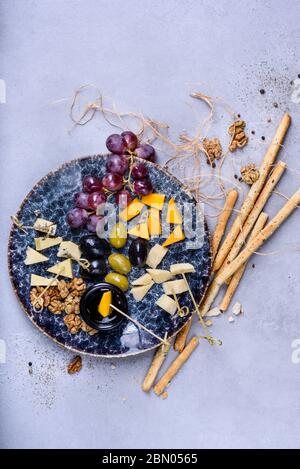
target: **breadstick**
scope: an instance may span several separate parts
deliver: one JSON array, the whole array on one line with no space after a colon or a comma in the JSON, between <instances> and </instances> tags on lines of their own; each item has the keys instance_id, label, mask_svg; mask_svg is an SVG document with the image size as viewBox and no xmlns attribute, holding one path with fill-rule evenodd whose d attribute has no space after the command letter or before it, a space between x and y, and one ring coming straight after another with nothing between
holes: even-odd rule
<instances>
[{"instance_id":1,"label":"breadstick","mask_svg":"<svg viewBox=\"0 0 300 469\"><path fill-rule=\"evenodd\" d=\"M227 194L224 206L222 212L220 213L217 225L211 242L212 259L213 261L217 253L218 248L225 231L226 227L234 206L238 196L238 191L232 188Z\"/></svg>"},{"instance_id":2,"label":"breadstick","mask_svg":"<svg viewBox=\"0 0 300 469\"><path fill-rule=\"evenodd\" d=\"M245 242L247 237L251 231L258 217L272 193L276 185L280 179L286 168L286 164L280 160L276 165L273 171L265 185L253 208L243 226L242 230L238 236L225 261L222 268L232 261L237 255L241 249Z\"/></svg>"},{"instance_id":3,"label":"breadstick","mask_svg":"<svg viewBox=\"0 0 300 469\"><path fill-rule=\"evenodd\" d=\"M218 285L221 285L239 269L251 256L255 252L263 245L265 241L271 237L272 235L281 225L292 213L297 207L300 203L300 187L294 194L279 211L268 224L249 244L232 262L224 268L223 272L217 275L215 279Z\"/></svg>"},{"instance_id":4,"label":"breadstick","mask_svg":"<svg viewBox=\"0 0 300 469\"><path fill-rule=\"evenodd\" d=\"M241 266L239 270L234 274L227 288L224 296L218 308L223 311L223 312L227 310L229 305L243 275L247 265L247 261L245 264ZM253 240L256 235L261 231L267 222L268 216L266 213L262 212L257 220L249 239L248 243Z\"/></svg>"},{"instance_id":5,"label":"breadstick","mask_svg":"<svg viewBox=\"0 0 300 469\"><path fill-rule=\"evenodd\" d=\"M174 350L180 353L182 352L185 346L186 340L192 324L192 317L191 317L182 328L178 333L175 339L174 346L173 345Z\"/></svg>"},{"instance_id":6,"label":"breadstick","mask_svg":"<svg viewBox=\"0 0 300 469\"><path fill-rule=\"evenodd\" d=\"M161 367L165 360L170 348L171 344L169 343L168 345L162 344L157 350L154 356L152 363L144 380L142 386L143 391L148 392L149 392L153 385L159 371Z\"/></svg>"},{"instance_id":7,"label":"breadstick","mask_svg":"<svg viewBox=\"0 0 300 469\"><path fill-rule=\"evenodd\" d=\"M189 357L199 344L199 337L193 337L183 350L172 363L169 368L155 386L154 391L158 396L161 395L170 382L178 372L180 369L188 359Z\"/></svg>"},{"instance_id":8,"label":"breadstick","mask_svg":"<svg viewBox=\"0 0 300 469\"><path fill-rule=\"evenodd\" d=\"M263 187L264 183L280 149L285 136L290 125L291 119L289 114L285 113L276 131L272 141L266 153L259 169L260 177L251 187L234 222L221 247L215 259L213 267L214 272L218 271L224 262L240 231L245 221L253 207Z\"/></svg>"},{"instance_id":9,"label":"breadstick","mask_svg":"<svg viewBox=\"0 0 300 469\"><path fill-rule=\"evenodd\" d=\"M202 318L208 312L213 302L217 296L222 284L218 284L216 280L218 276L214 277L200 305L200 311Z\"/></svg>"}]
</instances>

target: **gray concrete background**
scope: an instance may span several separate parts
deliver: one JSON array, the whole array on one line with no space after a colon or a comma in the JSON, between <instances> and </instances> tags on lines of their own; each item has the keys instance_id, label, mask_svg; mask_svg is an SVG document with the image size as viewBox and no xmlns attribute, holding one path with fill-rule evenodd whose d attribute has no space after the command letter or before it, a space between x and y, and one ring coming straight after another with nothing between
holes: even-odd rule
<instances>
[{"instance_id":1,"label":"gray concrete background","mask_svg":"<svg viewBox=\"0 0 300 469\"><path fill-rule=\"evenodd\" d=\"M5 341L7 349L6 364L0 364L1 396L1 427L0 446L4 448L116 448L299 447L300 387L300 366L292 362L292 341L300 337L299 279L299 214L295 213L266 245L262 253L277 252L272 256L255 256L255 270L250 267L238 292L246 313L231 325L226 315L214 323L213 334L223 339L223 348L210 348L203 343L172 384L166 401L142 393L140 384L151 359L151 354L124 360L109 361L84 358L83 370L76 376L66 375L66 367L72 354L60 348L38 332L22 312L12 291L7 273L6 257L9 216L15 213L20 202L36 181L61 163L75 157L103 151L105 138L111 130L99 117L90 125L69 134L68 104L50 105L55 100L69 96L81 84L94 83L123 110L136 110L170 124L175 133L193 129L206 109L189 99L188 92L199 89L208 94L224 97L247 121L248 129L257 131L247 148L233 157L233 165L260 160L283 111L290 110L294 122L281 157L288 161L289 169L278 187L289 196L299 187L300 105L290 97L295 87L289 83L300 73L299 1L258 1L154 0L81 0L0 0L0 79L5 79L7 90L6 104L0 104L1 198L1 317L0 339ZM271 216L283 203L283 199L274 194L266 209ZM218 125L224 130L227 122L225 113L220 110ZM28 374L28 361L33 362L33 375ZM262 87L267 91L263 97L259 92Z\"/></svg>"}]
</instances>

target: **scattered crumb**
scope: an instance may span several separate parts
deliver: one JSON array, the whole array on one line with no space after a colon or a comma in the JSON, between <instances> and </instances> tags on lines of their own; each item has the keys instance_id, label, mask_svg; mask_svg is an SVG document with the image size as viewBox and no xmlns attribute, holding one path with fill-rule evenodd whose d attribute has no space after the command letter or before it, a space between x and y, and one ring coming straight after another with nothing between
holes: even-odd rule
<instances>
[{"instance_id":1,"label":"scattered crumb","mask_svg":"<svg viewBox=\"0 0 300 469\"><path fill-rule=\"evenodd\" d=\"M205 325L209 327L212 326L213 322L211 320L207 320L205 323Z\"/></svg>"},{"instance_id":2,"label":"scattered crumb","mask_svg":"<svg viewBox=\"0 0 300 469\"><path fill-rule=\"evenodd\" d=\"M114 369L112 370L116 369L116 365L112 363L111 365L111 369Z\"/></svg>"},{"instance_id":3,"label":"scattered crumb","mask_svg":"<svg viewBox=\"0 0 300 469\"><path fill-rule=\"evenodd\" d=\"M33 373L32 362L29 362L28 365L28 372L31 376Z\"/></svg>"},{"instance_id":4,"label":"scattered crumb","mask_svg":"<svg viewBox=\"0 0 300 469\"><path fill-rule=\"evenodd\" d=\"M269 117L267 120L268 123L271 123L272 121L271 117L270 119Z\"/></svg>"},{"instance_id":5,"label":"scattered crumb","mask_svg":"<svg viewBox=\"0 0 300 469\"><path fill-rule=\"evenodd\" d=\"M206 317L214 317L218 316L223 313L222 312L218 307L214 307L216 308L212 308L211 310L206 313Z\"/></svg>"},{"instance_id":6,"label":"scattered crumb","mask_svg":"<svg viewBox=\"0 0 300 469\"><path fill-rule=\"evenodd\" d=\"M161 394L161 398L164 400L168 398L168 392L166 391Z\"/></svg>"},{"instance_id":7,"label":"scattered crumb","mask_svg":"<svg viewBox=\"0 0 300 469\"><path fill-rule=\"evenodd\" d=\"M80 356L76 356L76 357L72 359L67 368L68 373L71 374L78 373L82 368L82 360Z\"/></svg>"},{"instance_id":8,"label":"scattered crumb","mask_svg":"<svg viewBox=\"0 0 300 469\"><path fill-rule=\"evenodd\" d=\"M254 269L255 268L255 264L252 264L252 268Z\"/></svg>"},{"instance_id":9,"label":"scattered crumb","mask_svg":"<svg viewBox=\"0 0 300 469\"><path fill-rule=\"evenodd\" d=\"M240 302L236 302L233 307L232 310L233 315L237 316L242 313L243 313L243 308Z\"/></svg>"},{"instance_id":10,"label":"scattered crumb","mask_svg":"<svg viewBox=\"0 0 300 469\"><path fill-rule=\"evenodd\" d=\"M260 89L260 94L263 95L265 94L265 90L264 89Z\"/></svg>"},{"instance_id":11,"label":"scattered crumb","mask_svg":"<svg viewBox=\"0 0 300 469\"><path fill-rule=\"evenodd\" d=\"M233 316L229 316L228 319L228 320L230 323L234 322L234 320Z\"/></svg>"},{"instance_id":12,"label":"scattered crumb","mask_svg":"<svg viewBox=\"0 0 300 469\"><path fill-rule=\"evenodd\" d=\"M261 136L261 139L264 141L265 140L265 136Z\"/></svg>"},{"instance_id":13,"label":"scattered crumb","mask_svg":"<svg viewBox=\"0 0 300 469\"><path fill-rule=\"evenodd\" d=\"M274 102L273 105L274 108L278 108L278 103L276 102Z\"/></svg>"}]
</instances>

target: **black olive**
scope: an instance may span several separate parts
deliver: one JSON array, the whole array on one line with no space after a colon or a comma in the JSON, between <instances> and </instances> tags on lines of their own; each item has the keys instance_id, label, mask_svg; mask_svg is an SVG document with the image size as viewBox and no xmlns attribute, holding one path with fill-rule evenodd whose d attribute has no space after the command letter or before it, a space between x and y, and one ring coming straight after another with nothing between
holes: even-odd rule
<instances>
[{"instance_id":1,"label":"black olive","mask_svg":"<svg viewBox=\"0 0 300 469\"><path fill-rule=\"evenodd\" d=\"M142 267L145 265L149 250L149 245L147 241L141 238L137 238L132 241L128 252L129 258L132 265L138 267Z\"/></svg>"},{"instance_id":2,"label":"black olive","mask_svg":"<svg viewBox=\"0 0 300 469\"><path fill-rule=\"evenodd\" d=\"M89 278L95 280L100 280L105 276L107 271L105 259L94 259L94 260L90 262L90 266L88 270L86 269L80 268L80 273L81 277L85 278Z\"/></svg>"},{"instance_id":3,"label":"black olive","mask_svg":"<svg viewBox=\"0 0 300 469\"><path fill-rule=\"evenodd\" d=\"M100 238L96 235L86 235L81 238L80 243L80 248L82 252L83 257L87 257L89 259L93 259L101 257L107 257L111 252L111 248L109 244L106 240Z\"/></svg>"}]
</instances>

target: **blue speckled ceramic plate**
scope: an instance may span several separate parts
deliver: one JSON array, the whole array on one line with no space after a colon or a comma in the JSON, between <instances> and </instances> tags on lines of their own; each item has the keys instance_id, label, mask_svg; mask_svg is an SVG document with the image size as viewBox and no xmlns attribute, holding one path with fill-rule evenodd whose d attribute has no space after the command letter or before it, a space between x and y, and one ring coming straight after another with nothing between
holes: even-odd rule
<instances>
[{"instance_id":1,"label":"blue speckled ceramic plate","mask_svg":"<svg viewBox=\"0 0 300 469\"><path fill-rule=\"evenodd\" d=\"M26 234L13 225L10 236L8 254L10 276L14 289L23 309L33 323L45 334L59 344L75 352L101 357L109 357L128 356L144 352L159 346L159 341L130 322L125 321L110 333L101 332L91 337L84 330L74 335L69 333L63 321L64 313L55 316L46 309L40 314L34 312L29 300L30 286L30 274L46 275L44 263L28 266L24 265L27 245L34 247L35 232L31 230ZM67 212L73 207L73 198L75 193L81 190L83 176L90 174L103 175L105 171L105 159L107 155L97 155L74 160L67 163L38 182L24 200L16 216L25 225L33 225L35 219L34 210L40 210L42 217L58 223L57 235L77 243L85 230L78 233L73 233L65 221ZM175 335L189 318L181 318L177 315L172 317L156 306L155 302L163 292L161 285L155 284L141 302L137 303L129 292L126 293L129 314L161 337L167 332L169 337ZM209 236L204 220L204 238L202 248L189 250L184 242L172 245L159 267L167 270L171 264L179 262L191 262L196 268L196 273L189 274L189 282L198 302L205 292L210 272L211 262ZM150 176L156 192L165 193L167 200L172 197L179 203L191 202L196 209L196 202L179 181L159 166L152 163L147 163ZM57 260L57 246L45 251L49 259L49 265L53 265ZM185 292L179 300L193 311L193 307L189 294ZM133 267L129 280L139 277L144 271ZM78 275L78 265L74 263L74 275ZM154 245L158 240L153 239L149 244ZM125 255L128 249L126 245L122 251Z\"/></svg>"}]
</instances>

